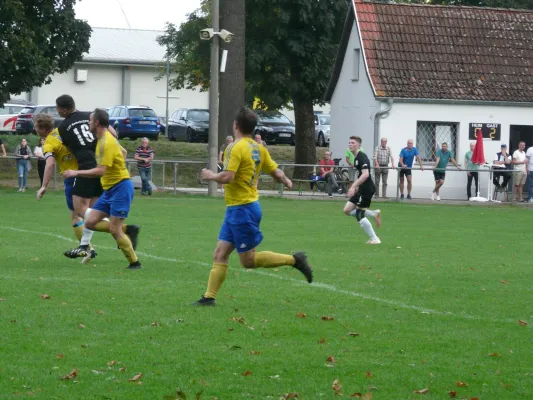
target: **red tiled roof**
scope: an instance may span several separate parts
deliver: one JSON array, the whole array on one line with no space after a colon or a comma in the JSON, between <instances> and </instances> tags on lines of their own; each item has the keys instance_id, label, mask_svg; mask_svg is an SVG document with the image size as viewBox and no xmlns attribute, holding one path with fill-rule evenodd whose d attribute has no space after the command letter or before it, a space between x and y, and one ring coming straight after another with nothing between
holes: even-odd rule
<instances>
[{"instance_id":1,"label":"red tiled roof","mask_svg":"<svg viewBox=\"0 0 533 400\"><path fill-rule=\"evenodd\" d=\"M361 34L368 70L377 98L411 98L527 102L533 102L533 12L525 11L485 8L374 3L354 0L355 12Z\"/></svg>"}]
</instances>

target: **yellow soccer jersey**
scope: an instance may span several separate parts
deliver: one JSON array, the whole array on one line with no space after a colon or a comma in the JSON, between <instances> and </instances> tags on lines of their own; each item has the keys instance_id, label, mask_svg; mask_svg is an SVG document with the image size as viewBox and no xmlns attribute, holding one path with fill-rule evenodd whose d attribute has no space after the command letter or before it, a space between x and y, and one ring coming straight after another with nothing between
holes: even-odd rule
<instances>
[{"instance_id":1,"label":"yellow soccer jersey","mask_svg":"<svg viewBox=\"0 0 533 400\"><path fill-rule=\"evenodd\" d=\"M43 153L46 160L49 157L53 157L58 165L61 174L62 173L67 170L78 170L78 164L76 159L74 156L62 142L61 138L59 135L57 128L56 127L47 137L44 144L43 149Z\"/></svg>"},{"instance_id":2,"label":"yellow soccer jersey","mask_svg":"<svg viewBox=\"0 0 533 400\"><path fill-rule=\"evenodd\" d=\"M121 147L118 141L110 132L106 131L102 137L98 140L96 148L96 160L98 165L102 165L106 167L106 170L101 179L101 183L104 190L108 190L109 189L121 181L130 178L121 149Z\"/></svg>"},{"instance_id":3,"label":"yellow soccer jersey","mask_svg":"<svg viewBox=\"0 0 533 400\"><path fill-rule=\"evenodd\" d=\"M261 170L269 174L276 170L278 166L272 159L267 149L263 146L257 143L249 137L244 137L231 144L226 148L224 156L224 170L235 172L235 179L225 186L225 201L228 206L232 206L248 204L258 200L258 193L256 183L259 177Z\"/></svg>"}]
</instances>

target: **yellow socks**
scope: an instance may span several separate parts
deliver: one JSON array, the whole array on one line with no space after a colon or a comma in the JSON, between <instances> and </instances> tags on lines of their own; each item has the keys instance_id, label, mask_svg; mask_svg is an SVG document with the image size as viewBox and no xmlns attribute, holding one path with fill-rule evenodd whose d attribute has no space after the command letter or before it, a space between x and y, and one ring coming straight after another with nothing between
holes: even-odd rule
<instances>
[{"instance_id":1,"label":"yellow socks","mask_svg":"<svg viewBox=\"0 0 533 400\"><path fill-rule=\"evenodd\" d=\"M95 227L94 231L102 232L106 232L109 233L110 231L110 223L108 219L104 219L96 224ZM122 228L123 233L126 233L126 230L128 225L123 223Z\"/></svg>"},{"instance_id":2,"label":"yellow socks","mask_svg":"<svg viewBox=\"0 0 533 400\"><path fill-rule=\"evenodd\" d=\"M204 297L211 298L215 299L217 295L219 290L223 283L227 275L228 269L228 264L213 263L212 269L210 273L207 290Z\"/></svg>"},{"instance_id":3,"label":"yellow socks","mask_svg":"<svg viewBox=\"0 0 533 400\"><path fill-rule=\"evenodd\" d=\"M271 268L288 265L293 266L295 263L295 258L291 255L281 254L268 251L264 251L262 252L256 252L254 261L255 263L255 268Z\"/></svg>"},{"instance_id":4,"label":"yellow socks","mask_svg":"<svg viewBox=\"0 0 533 400\"><path fill-rule=\"evenodd\" d=\"M78 242L82 240L81 239L83 235L83 224L81 221L81 223L74 225L73 224L73 229L74 233L78 240Z\"/></svg>"},{"instance_id":5,"label":"yellow socks","mask_svg":"<svg viewBox=\"0 0 533 400\"><path fill-rule=\"evenodd\" d=\"M126 235L122 235L116 242L130 264L134 263L138 261L138 259L134 250L133 249L132 244L128 236Z\"/></svg>"}]
</instances>

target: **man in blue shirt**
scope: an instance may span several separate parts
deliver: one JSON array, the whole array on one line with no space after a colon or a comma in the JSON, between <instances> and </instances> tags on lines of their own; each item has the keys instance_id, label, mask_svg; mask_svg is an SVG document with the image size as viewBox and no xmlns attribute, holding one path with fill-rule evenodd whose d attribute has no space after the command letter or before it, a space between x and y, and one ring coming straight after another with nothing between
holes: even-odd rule
<instances>
[{"instance_id":1,"label":"man in blue shirt","mask_svg":"<svg viewBox=\"0 0 533 400\"><path fill-rule=\"evenodd\" d=\"M436 153L436 157L434 169L435 187L433 191L430 195L432 200L436 200L440 201L440 197L439 193L440 189L443 185L445 180L446 168L450 161L460 170L461 168L457 163L452 152L448 150L448 146L446 142L443 142L441 148Z\"/></svg>"},{"instance_id":2,"label":"man in blue shirt","mask_svg":"<svg viewBox=\"0 0 533 400\"><path fill-rule=\"evenodd\" d=\"M411 201L412 179L412 169L414 158L416 157L420 166L421 171L424 171L421 158L417 149L413 145L413 139L408 139L407 146L401 150L400 155L398 166L401 168L400 173L400 185L401 199L404 200L404 177L407 177L407 199Z\"/></svg>"}]
</instances>

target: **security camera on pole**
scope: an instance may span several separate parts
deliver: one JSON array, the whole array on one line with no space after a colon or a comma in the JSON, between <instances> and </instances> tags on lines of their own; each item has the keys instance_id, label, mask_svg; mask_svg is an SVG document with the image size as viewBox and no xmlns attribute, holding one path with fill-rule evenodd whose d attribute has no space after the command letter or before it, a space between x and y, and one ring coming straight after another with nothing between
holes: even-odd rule
<instances>
[{"instance_id":1,"label":"security camera on pole","mask_svg":"<svg viewBox=\"0 0 533 400\"><path fill-rule=\"evenodd\" d=\"M213 28L204 29L200 31L200 36L201 40L212 40L211 53L210 79L209 100L209 107L210 119L208 144L209 152L209 169L214 172L217 173L218 149L219 101L219 37L227 43L231 41L234 35L226 30L219 31L219 0L212 0L212 12ZM214 181L209 181L208 186L208 196L215 196L217 192L217 183ZM226 53L224 59L226 61Z\"/></svg>"}]
</instances>

